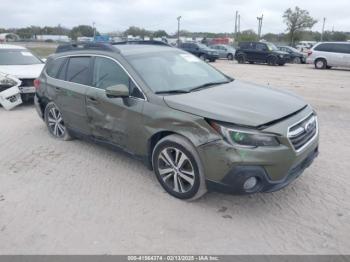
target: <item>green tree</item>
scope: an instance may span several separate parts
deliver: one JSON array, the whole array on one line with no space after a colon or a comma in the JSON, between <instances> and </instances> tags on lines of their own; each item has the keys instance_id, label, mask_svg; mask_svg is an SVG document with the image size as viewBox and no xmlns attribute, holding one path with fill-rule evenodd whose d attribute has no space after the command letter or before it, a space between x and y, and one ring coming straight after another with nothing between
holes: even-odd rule
<instances>
[{"instance_id":1,"label":"green tree","mask_svg":"<svg viewBox=\"0 0 350 262\"><path fill-rule=\"evenodd\" d=\"M168 35L167 32L164 30L158 30L154 32L153 31L152 37L157 38L166 36L165 37L169 36Z\"/></svg>"},{"instance_id":2,"label":"green tree","mask_svg":"<svg viewBox=\"0 0 350 262\"><path fill-rule=\"evenodd\" d=\"M130 26L125 32L124 30L124 35L129 36L127 35L137 36L141 36L139 37L144 38L146 36L150 36L152 35L151 32L146 30L147 29L137 27L135 26Z\"/></svg>"},{"instance_id":3,"label":"green tree","mask_svg":"<svg viewBox=\"0 0 350 262\"><path fill-rule=\"evenodd\" d=\"M235 40L236 42L253 41L257 41L258 37L256 33L252 30L245 30L241 32L240 32Z\"/></svg>"},{"instance_id":4,"label":"green tree","mask_svg":"<svg viewBox=\"0 0 350 262\"><path fill-rule=\"evenodd\" d=\"M93 37L94 33L94 30L92 26L86 25L78 25L80 26L73 27L69 34L72 39L76 40L78 36L79 37L83 37L81 36L88 37ZM99 34L96 30L96 35L100 35Z\"/></svg>"},{"instance_id":5,"label":"green tree","mask_svg":"<svg viewBox=\"0 0 350 262\"><path fill-rule=\"evenodd\" d=\"M283 17L285 23L286 23L289 34L290 43L293 45L295 40L295 36L297 32L307 29L312 28L317 22L318 21L312 18L307 10L304 10L298 7L295 7L294 11L290 8L289 8L284 12Z\"/></svg>"}]
</instances>

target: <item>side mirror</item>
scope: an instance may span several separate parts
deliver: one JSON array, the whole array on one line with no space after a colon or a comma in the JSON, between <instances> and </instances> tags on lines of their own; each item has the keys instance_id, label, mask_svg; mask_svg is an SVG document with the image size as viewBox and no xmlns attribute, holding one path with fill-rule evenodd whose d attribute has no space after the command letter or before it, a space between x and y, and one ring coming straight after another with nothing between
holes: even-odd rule
<instances>
[{"instance_id":1,"label":"side mirror","mask_svg":"<svg viewBox=\"0 0 350 262\"><path fill-rule=\"evenodd\" d=\"M117 97L121 97L121 98L125 97L129 97L129 89L126 85L122 84L118 84L118 85L111 86L107 88L106 89L106 93L107 97L112 97L110 98Z\"/></svg>"}]
</instances>

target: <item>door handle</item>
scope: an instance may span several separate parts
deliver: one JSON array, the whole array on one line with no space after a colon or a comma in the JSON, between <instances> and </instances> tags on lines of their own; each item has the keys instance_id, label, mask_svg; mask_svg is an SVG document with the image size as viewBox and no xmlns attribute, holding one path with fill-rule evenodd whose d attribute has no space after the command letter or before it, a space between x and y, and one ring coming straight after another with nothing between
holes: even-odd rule
<instances>
[{"instance_id":1,"label":"door handle","mask_svg":"<svg viewBox=\"0 0 350 262\"><path fill-rule=\"evenodd\" d=\"M89 102L96 104L100 103L99 102L98 100L92 97L89 97L87 98Z\"/></svg>"}]
</instances>

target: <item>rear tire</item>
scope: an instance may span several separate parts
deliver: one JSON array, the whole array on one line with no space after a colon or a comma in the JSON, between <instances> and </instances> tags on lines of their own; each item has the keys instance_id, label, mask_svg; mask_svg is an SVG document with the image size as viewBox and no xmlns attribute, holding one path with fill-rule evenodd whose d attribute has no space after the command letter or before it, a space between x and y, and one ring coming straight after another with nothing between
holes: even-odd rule
<instances>
[{"instance_id":1,"label":"rear tire","mask_svg":"<svg viewBox=\"0 0 350 262\"><path fill-rule=\"evenodd\" d=\"M185 138L179 135L170 135L165 137L158 142L155 147L152 154L152 163L155 174L159 182L166 192L175 197L180 199L193 200L197 199L206 193L207 189L206 188L205 179L201 162L197 152L193 145Z\"/></svg>"},{"instance_id":2,"label":"rear tire","mask_svg":"<svg viewBox=\"0 0 350 262\"><path fill-rule=\"evenodd\" d=\"M60 110L54 102L49 102L46 106L44 113L44 116L45 122L49 131L49 132L54 138L66 141L71 140L73 138L70 134L64 123L63 117Z\"/></svg>"},{"instance_id":3,"label":"rear tire","mask_svg":"<svg viewBox=\"0 0 350 262\"><path fill-rule=\"evenodd\" d=\"M215 62L217 60L215 59L210 59L209 62Z\"/></svg>"},{"instance_id":4,"label":"rear tire","mask_svg":"<svg viewBox=\"0 0 350 262\"><path fill-rule=\"evenodd\" d=\"M246 62L246 58L245 57L243 54L241 54L237 56L236 60L237 60L239 64L244 64Z\"/></svg>"},{"instance_id":5,"label":"rear tire","mask_svg":"<svg viewBox=\"0 0 350 262\"><path fill-rule=\"evenodd\" d=\"M325 59L321 58L317 59L315 61L315 68L318 69L326 69L327 67L327 61Z\"/></svg>"}]
</instances>

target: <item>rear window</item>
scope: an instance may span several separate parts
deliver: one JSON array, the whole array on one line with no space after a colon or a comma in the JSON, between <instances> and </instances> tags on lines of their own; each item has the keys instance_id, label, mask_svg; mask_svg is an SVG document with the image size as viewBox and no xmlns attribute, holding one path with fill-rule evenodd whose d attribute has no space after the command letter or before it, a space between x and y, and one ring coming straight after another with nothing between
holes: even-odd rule
<instances>
[{"instance_id":1,"label":"rear window","mask_svg":"<svg viewBox=\"0 0 350 262\"><path fill-rule=\"evenodd\" d=\"M22 49L5 49L1 50L0 48L0 65L27 65L38 64L42 64L43 62L29 51L30 50Z\"/></svg>"},{"instance_id":2,"label":"rear window","mask_svg":"<svg viewBox=\"0 0 350 262\"><path fill-rule=\"evenodd\" d=\"M243 42L239 44L239 47L242 49L253 49L253 43L249 42Z\"/></svg>"}]
</instances>

